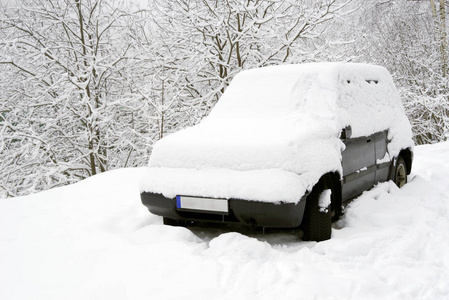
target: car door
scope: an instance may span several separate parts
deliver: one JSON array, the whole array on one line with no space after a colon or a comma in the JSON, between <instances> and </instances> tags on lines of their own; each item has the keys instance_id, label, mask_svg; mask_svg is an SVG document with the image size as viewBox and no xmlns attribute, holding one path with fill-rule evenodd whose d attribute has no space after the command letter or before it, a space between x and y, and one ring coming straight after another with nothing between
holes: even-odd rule
<instances>
[{"instance_id":1,"label":"car door","mask_svg":"<svg viewBox=\"0 0 449 300\"><path fill-rule=\"evenodd\" d=\"M375 138L373 134L372 136L344 139L343 140L346 147L342 154L343 179L342 196L344 201L348 200L360 194L364 191L369 189L375 184L376 165L375 142Z\"/></svg>"},{"instance_id":2,"label":"car door","mask_svg":"<svg viewBox=\"0 0 449 300\"><path fill-rule=\"evenodd\" d=\"M374 136L375 145L376 165L375 184L389 180L388 175L389 177L390 168L389 168L391 164L390 160L386 161L383 161L387 152L388 138L388 130L377 133Z\"/></svg>"}]
</instances>

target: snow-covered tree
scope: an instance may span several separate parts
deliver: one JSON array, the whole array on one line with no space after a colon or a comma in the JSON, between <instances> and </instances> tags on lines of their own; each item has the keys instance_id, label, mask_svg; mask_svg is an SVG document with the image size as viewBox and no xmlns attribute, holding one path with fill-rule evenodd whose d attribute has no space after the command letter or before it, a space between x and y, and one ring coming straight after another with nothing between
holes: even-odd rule
<instances>
[{"instance_id":1,"label":"snow-covered tree","mask_svg":"<svg viewBox=\"0 0 449 300\"><path fill-rule=\"evenodd\" d=\"M449 96L447 68L447 45L445 1L433 1L422 0L410 1L406 0L364 1L358 0L353 4L361 6L359 10L349 18L345 24L341 24L340 31L346 39L355 41L342 48L351 60L378 64L387 67L395 78L414 132L415 140L418 144L429 143L447 140L449 136Z\"/></svg>"},{"instance_id":2,"label":"snow-covered tree","mask_svg":"<svg viewBox=\"0 0 449 300\"><path fill-rule=\"evenodd\" d=\"M77 181L112 168L145 164L153 142L174 130L195 124L208 114L235 74L242 70L275 64L303 62L317 60L329 43L321 37L342 14L350 0L283 0L247 1L177 0L171 1L153 0L145 10L130 5L130 1L122 0L18 0L0 10L0 67L3 75L0 79L0 195L14 196Z\"/></svg>"},{"instance_id":3,"label":"snow-covered tree","mask_svg":"<svg viewBox=\"0 0 449 300\"><path fill-rule=\"evenodd\" d=\"M1 80L3 91L1 95L0 108L2 115L0 122L0 192L10 196L72 182L120 166L129 165L130 155L145 157L140 151L146 148L140 125L134 122L144 112L144 103L126 95L131 92L126 80L126 74L132 71L134 51L133 46L127 39L130 21L133 15L123 1L79 0L75 1L63 0L50 1L38 0L24 0L1 10L1 22L0 60L3 73Z\"/></svg>"},{"instance_id":4,"label":"snow-covered tree","mask_svg":"<svg viewBox=\"0 0 449 300\"><path fill-rule=\"evenodd\" d=\"M209 112L235 74L242 70L276 64L311 61L316 58L322 47L320 37L336 18L345 13L344 9L350 1L332 0L309 1L287 0L242 1L238 0L219 1L207 0L178 0L170 1L154 0L152 8L152 17L158 33L159 48L166 50L160 54L163 59L170 60L177 71L185 74L184 87L187 95L196 100L189 106L193 108L192 116L198 120Z\"/></svg>"}]
</instances>

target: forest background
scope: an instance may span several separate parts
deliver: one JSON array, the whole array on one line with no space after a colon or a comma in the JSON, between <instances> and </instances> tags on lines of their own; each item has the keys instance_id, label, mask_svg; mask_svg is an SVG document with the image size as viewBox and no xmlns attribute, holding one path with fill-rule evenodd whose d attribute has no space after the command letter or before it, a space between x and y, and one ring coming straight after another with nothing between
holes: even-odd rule
<instances>
[{"instance_id":1,"label":"forest background","mask_svg":"<svg viewBox=\"0 0 449 300\"><path fill-rule=\"evenodd\" d=\"M385 66L393 75L413 128L415 143L422 144L439 142L449 139L449 103L446 5L445 0L156 0L134 2L129 0L11 0L0 4L0 197L14 197L72 183L111 169L146 165L154 143L165 135L197 123L208 114L235 75L242 70L272 65L326 61L364 62Z\"/></svg>"}]
</instances>

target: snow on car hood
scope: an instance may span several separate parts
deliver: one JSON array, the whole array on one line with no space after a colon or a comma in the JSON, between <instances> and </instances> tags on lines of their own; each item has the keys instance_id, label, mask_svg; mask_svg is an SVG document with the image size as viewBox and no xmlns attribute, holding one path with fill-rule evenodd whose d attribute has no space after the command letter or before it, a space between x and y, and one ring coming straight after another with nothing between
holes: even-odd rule
<instances>
[{"instance_id":1,"label":"snow on car hood","mask_svg":"<svg viewBox=\"0 0 449 300\"><path fill-rule=\"evenodd\" d=\"M342 128L351 124L354 136L368 135L391 127L389 137L394 140L390 154L396 155L401 148L408 147L412 144L410 126L402 111L402 106L388 71L380 67L357 64L331 63L288 65L243 71L236 76L208 117L199 124L163 138L155 144L149 163L148 173L142 182L141 191L160 193L170 198L180 194L186 195L221 198L233 198L274 202L298 202L306 190L310 190L322 174L334 171L341 172L341 151L345 148L339 137ZM366 105L361 105L360 99L365 99ZM392 104L391 97L397 97L396 101ZM380 115L386 120L378 120Z\"/></svg>"}]
</instances>

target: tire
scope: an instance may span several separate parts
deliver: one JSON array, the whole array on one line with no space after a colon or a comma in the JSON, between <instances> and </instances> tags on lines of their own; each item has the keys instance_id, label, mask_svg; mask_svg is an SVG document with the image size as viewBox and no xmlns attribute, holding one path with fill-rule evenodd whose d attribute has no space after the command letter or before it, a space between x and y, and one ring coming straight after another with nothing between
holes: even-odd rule
<instances>
[{"instance_id":1,"label":"tire","mask_svg":"<svg viewBox=\"0 0 449 300\"><path fill-rule=\"evenodd\" d=\"M396 163L394 175L394 183L400 188L407 183L407 172L408 174L407 167L405 161L402 156L399 156Z\"/></svg>"},{"instance_id":2,"label":"tire","mask_svg":"<svg viewBox=\"0 0 449 300\"><path fill-rule=\"evenodd\" d=\"M187 226L187 223L183 221L173 219L169 218L163 217L163 224L165 225L179 227L183 227Z\"/></svg>"},{"instance_id":3,"label":"tire","mask_svg":"<svg viewBox=\"0 0 449 300\"><path fill-rule=\"evenodd\" d=\"M311 192L307 197L306 204L302 226L304 233L303 240L308 241L314 241L318 242L330 239L331 237L331 233L332 217L330 199L331 201L331 195L330 190L325 183L323 179L321 179L314 187ZM320 206L320 198L329 196L327 208Z\"/></svg>"}]
</instances>

